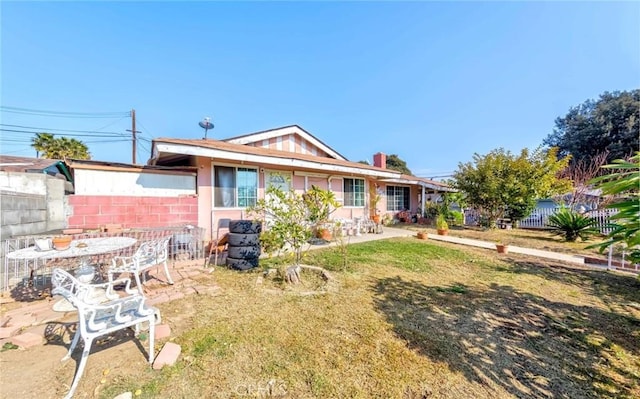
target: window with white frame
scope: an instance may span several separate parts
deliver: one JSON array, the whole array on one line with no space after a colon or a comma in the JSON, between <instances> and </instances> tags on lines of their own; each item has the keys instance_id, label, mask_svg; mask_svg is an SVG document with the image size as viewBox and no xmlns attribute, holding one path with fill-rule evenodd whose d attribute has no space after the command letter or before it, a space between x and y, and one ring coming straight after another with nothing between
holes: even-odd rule
<instances>
[{"instance_id":1,"label":"window with white frame","mask_svg":"<svg viewBox=\"0 0 640 399\"><path fill-rule=\"evenodd\" d=\"M410 187L394 186L387 186L387 211L403 211L409 209L410 205Z\"/></svg>"},{"instance_id":2,"label":"window with white frame","mask_svg":"<svg viewBox=\"0 0 640 399\"><path fill-rule=\"evenodd\" d=\"M344 206L359 207L364 207L365 201L364 179L345 178L343 179L344 191Z\"/></svg>"},{"instance_id":3,"label":"window with white frame","mask_svg":"<svg viewBox=\"0 0 640 399\"><path fill-rule=\"evenodd\" d=\"M240 168L216 165L214 168L214 190L213 194L214 200L214 207L222 208L241 207L247 207L255 205L257 200L257 196L258 176L257 169L247 168Z\"/></svg>"}]
</instances>

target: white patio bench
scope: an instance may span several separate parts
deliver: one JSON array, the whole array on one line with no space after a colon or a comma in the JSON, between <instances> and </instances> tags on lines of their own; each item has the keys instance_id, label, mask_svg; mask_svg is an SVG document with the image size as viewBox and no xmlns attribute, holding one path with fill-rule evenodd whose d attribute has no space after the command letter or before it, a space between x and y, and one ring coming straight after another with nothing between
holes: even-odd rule
<instances>
[{"instance_id":1,"label":"white patio bench","mask_svg":"<svg viewBox=\"0 0 640 399\"><path fill-rule=\"evenodd\" d=\"M138 291L143 295L142 283L140 277L141 273L144 282L146 282L146 273L150 268L162 264L169 284L173 285L174 283L169 273L167 261L169 253L168 246L171 236L168 236L161 239L143 242L132 256L117 256L113 257L111 267L107 270L108 280L112 281L115 274L128 273L133 274L137 285Z\"/></svg>"},{"instance_id":2,"label":"white patio bench","mask_svg":"<svg viewBox=\"0 0 640 399\"><path fill-rule=\"evenodd\" d=\"M70 389L64 399L72 398L83 373L92 343L97 337L134 326L136 335L140 332L141 324L147 322L149 326L149 349L148 353L149 363L153 363L154 355L155 319L156 309L145 304L145 297L136 290L130 290L131 279L127 278L100 284L85 284L80 282L73 276L62 269L56 268L53 272L52 279L53 287L52 294L62 296L72 304L78 311L78 326L71 343L69 350L61 361L69 360L81 337L85 346ZM105 289L106 301L96 304L92 292L97 289ZM114 285L125 283L124 297L114 290Z\"/></svg>"}]
</instances>

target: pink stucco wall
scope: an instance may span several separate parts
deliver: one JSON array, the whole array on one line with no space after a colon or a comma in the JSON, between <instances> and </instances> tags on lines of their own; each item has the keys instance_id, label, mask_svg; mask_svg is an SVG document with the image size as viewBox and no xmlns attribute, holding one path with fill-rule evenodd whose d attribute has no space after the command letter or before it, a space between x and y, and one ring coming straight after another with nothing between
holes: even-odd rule
<instances>
[{"instance_id":1,"label":"pink stucco wall","mask_svg":"<svg viewBox=\"0 0 640 399\"><path fill-rule=\"evenodd\" d=\"M108 224L120 224L124 228L163 227L189 224L198 226L198 197L193 195L176 197L122 196L68 195L70 214L67 221L69 228L95 229Z\"/></svg>"},{"instance_id":2,"label":"pink stucco wall","mask_svg":"<svg viewBox=\"0 0 640 399\"><path fill-rule=\"evenodd\" d=\"M198 226L207 229L206 237L214 237L218 221L224 218L237 219L250 217L244 209L213 208L212 191L212 158L198 157L196 163L198 170L197 182L198 198L197 204L199 208L198 219ZM336 176L326 177L314 176L312 172L326 174L326 170L306 171L311 175L294 175L291 170L281 169L279 170L291 177L292 186L297 192L302 193L313 185L326 189L330 188L339 200L344 198L343 187L343 178L348 176ZM319 157L328 156L325 152L297 135L287 135L253 142L246 145L299 153L315 154ZM367 217L369 213L368 207L346 207L342 206L332 214L333 218L353 219L359 217ZM271 165L263 169L263 165L244 163L236 166L259 168L258 179L258 198L264 198L265 192L265 175L279 167ZM382 215L386 212L386 203L383 194L383 200L377 205ZM375 183L365 180L365 187ZM233 165L228 160L223 165ZM368 205L369 199L367 194L366 202ZM214 158L213 163L217 163Z\"/></svg>"}]
</instances>

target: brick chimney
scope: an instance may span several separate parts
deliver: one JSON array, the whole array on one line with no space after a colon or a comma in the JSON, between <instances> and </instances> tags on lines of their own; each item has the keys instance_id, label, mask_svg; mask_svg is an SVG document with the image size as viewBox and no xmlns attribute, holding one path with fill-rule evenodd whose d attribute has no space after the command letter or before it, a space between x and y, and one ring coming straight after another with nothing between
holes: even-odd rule
<instances>
[{"instance_id":1,"label":"brick chimney","mask_svg":"<svg viewBox=\"0 0 640 399\"><path fill-rule=\"evenodd\" d=\"M379 167L382 168L386 168L386 154L379 152L373 155L373 166Z\"/></svg>"}]
</instances>

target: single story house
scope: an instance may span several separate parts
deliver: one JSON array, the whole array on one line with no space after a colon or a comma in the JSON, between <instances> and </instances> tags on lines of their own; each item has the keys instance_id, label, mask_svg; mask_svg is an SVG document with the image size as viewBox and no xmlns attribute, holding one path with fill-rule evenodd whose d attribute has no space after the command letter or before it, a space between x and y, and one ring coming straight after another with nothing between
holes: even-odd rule
<instances>
[{"instance_id":1,"label":"single story house","mask_svg":"<svg viewBox=\"0 0 640 399\"><path fill-rule=\"evenodd\" d=\"M405 175L386 168L386 154L378 153L373 156L373 165L350 161L338 152L299 126L293 125L244 135L221 140L164 138L153 139L151 157L147 164L158 166L195 167L197 171L198 217L198 226L214 232L219 218L247 218L247 208L255 204L258 198L264 198L266 188L275 185L287 191L291 188L302 193L313 185L333 191L341 206L331 217L344 219L367 218L375 213L395 215L399 211L419 212L423 199L435 200L442 192L451 191L445 184L418 177ZM380 196L376 211L370 204L374 195Z\"/></svg>"}]
</instances>

